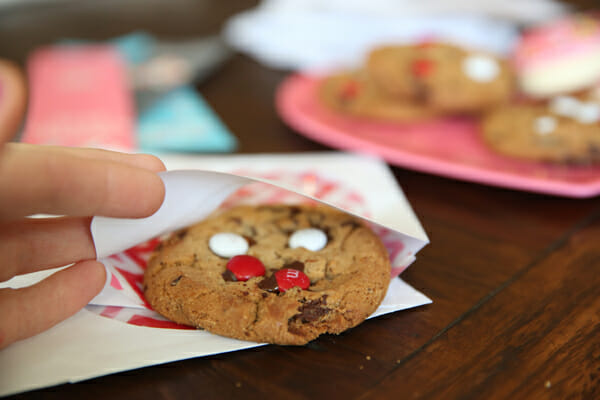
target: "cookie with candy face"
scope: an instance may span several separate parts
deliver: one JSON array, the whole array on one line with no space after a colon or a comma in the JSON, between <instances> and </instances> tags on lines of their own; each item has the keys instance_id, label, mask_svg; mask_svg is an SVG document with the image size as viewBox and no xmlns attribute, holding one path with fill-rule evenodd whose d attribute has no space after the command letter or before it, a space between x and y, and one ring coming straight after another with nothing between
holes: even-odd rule
<instances>
[{"instance_id":1,"label":"cookie with candy face","mask_svg":"<svg viewBox=\"0 0 600 400\"><path fill-rule=\"evenodd\" d=\"M571 96L563 95L554 97L545 103L532 105L513 105L495 110L491 112L483 118L481 131L484 140L492 149L509 156L534 160L571 164L588 164L600 161L600 103L587 94L582 96Z\"/></svg>"},{"instance_id":2,"label":"cookie with candy face","mask_svg":"<svg viewBox=\"0 0 600 400\"><path fill-rule=\"evenodd\" d=\"M466 50L456 46L440 43L424 43L417 45L400 45L382 46L375 49L368 56L366 70L378 87L389 95L410 100L440 113L463 113L467 114L476 113L506 102L514 95L514 79L513 74L506 61L487 53Z\"/></svg>"},{"instance_id":3,"label":"cookie with candy face","mask_svg":"<svg viewBox=\"0 0 600 400\"><path fill-rule=\"evenodd\" d=\"M390 265L387 252L380 240L361 220L329 207L313 206L270 205L266 206L240 206L221 213L172 235L159 246L149 261L144 278L144 295L155 311L176 322L204 329L216 334L244 340L301 346L324 333L338 334L360 323L376 310L385 295L390 279Z\"/></svg>"}]
</instances>

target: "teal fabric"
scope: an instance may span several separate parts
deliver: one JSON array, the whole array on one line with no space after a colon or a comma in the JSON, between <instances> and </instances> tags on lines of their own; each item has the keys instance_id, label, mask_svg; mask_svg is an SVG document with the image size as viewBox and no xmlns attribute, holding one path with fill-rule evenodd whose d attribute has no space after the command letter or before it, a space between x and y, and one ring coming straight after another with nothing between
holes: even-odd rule
<instances>
[{"instance_id":1,"label":"teal fabric","mask_svg":"<svg viewBox=\"0 0 600 400\"><path fill-rule=\"evenodd\" d=\"M231 133L198 92L192 86L182 86L163 95L145 109L140 111L137 128L138 140L138 146L141 150L149 152L233 152L237 146L237 140Z\"/></svg>"}]
</instances>

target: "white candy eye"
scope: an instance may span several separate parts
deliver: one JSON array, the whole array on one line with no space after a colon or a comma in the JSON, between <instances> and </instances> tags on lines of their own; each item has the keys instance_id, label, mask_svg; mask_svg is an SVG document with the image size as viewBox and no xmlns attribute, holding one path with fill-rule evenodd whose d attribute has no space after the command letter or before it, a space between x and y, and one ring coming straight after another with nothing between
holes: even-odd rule
<instances>
[{"instance_id":1,"label":"white candy eye","mask_svg":"<svg viewBox=\"0 0 600 400\"><path fill-rule=\"evenodd\" d=\"M587 124L597 123L600 119L600 107L597 103L587 102L585 103L580 103L578 108L576 111L576 115L574 116L580 123Z\"/></svg>"},{"instance_id":2,"label":"white candy eye","mask_svg":"<svg viewBox=\"0 0 600 400\"><path fill-rule=\"evenodd\" d=\"M552 133L556 128L557 123L555 118L548 116L542 116L535 119L534 124L534 128L535 132L541 135L546 135Z\"/></svg>"},{"instance_id":3,"label":"white candy eye","mask_svg":"<svg viewBox=\"0 0 600 400\"><path fill-rule=\"evenodd\" d=\"M225 232L213 235L209 240L209 248L218 256L226 258L230 258L234 256L244 254L248 251L249 245L245 238L238 234L234 233Z\"/></svg>"},{"instance_id":4,"label":"white candy eye","mask_svg":"<svg viewBox=\"0 0 600 400\"><path fill-rule=\"evenodd\" d=\"M288 244L290 248L294 248L303 247L311 251L318 251L324 248L327 244L327 236L322 230L314 228L309 228L296 231L291 235L289 239Z\"/></svg>"},{"instance_id":5,"label":"white candy eye","mask_svg":"<svg viewBox=\"0 0 600 400\"><path fill-rule=\"evenodd\" d=\"M462 67L465 74L474 81L484 83L494 80L500 74L500 68L497 62L491 57L483 55L471 55L464 59Z\"/></svg>"},{"instance_id":6,"label":"white candy eye","mask_svg":"<svg viewBox=\"0 0 600 400\"><path fill-rule=\"evenodd\" d=\"M551 100L550 105L550 109L555 113L562 116L569 117L575 117L580 106L579 100L573 97L569 96L557 96Z\"/></svg>"}]
</instances>

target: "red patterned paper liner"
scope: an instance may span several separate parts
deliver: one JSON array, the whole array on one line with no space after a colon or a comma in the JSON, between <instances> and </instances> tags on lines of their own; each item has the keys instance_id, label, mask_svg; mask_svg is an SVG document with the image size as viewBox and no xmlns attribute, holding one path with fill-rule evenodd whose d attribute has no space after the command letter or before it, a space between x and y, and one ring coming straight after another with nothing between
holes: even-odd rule
<instances>
[{"instance_id":1,"label":"red patterned paper liner","mask_svg":"<svg viewBox=\"0 0 600 400\"><path fill-rule=\"evenodd\" d=\"M127 291L129 295L138 298L145 308L87 305L87 309L99 315L133 325L156 328L179 329L196 329L172 322L153 311L143 295L143 277L147 262L160 239L156 238L109 257L104 261L112 267L110 282L112 288L121 291ZM361 215L368 216L367 204L363 196L339 183L321 176L314 172L296 173L273 172L259 175L264 178L278 182L304 192L316 198L333 203L346 210ZM315 201L286 190L260 183L254 183L243 187L227 199L219 208L224 209L241 204L265 204L284 203L288 204L311 203ZM391 230L372 224L371 228L378 234L389 252L392 265L391 276L396 277L408 266L397 264L401 260L413 254L401 254L406 246ZM248 175L248 171L243 171Z\"/></svg>"}]
</instances>

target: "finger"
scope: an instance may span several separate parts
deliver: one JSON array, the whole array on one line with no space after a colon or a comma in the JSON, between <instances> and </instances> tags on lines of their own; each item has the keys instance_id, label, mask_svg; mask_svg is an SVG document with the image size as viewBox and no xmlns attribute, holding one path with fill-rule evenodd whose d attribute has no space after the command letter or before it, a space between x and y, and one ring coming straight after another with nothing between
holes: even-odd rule
<instances>
[{"instance_id":1,"label":"finger","mask_svg":"<svg viewBox=\"0 0 600 400\"><path fill-rule=\"evenodd\" d=\"M165 167L162 161L157 157L147 154L131 154L119 152L100 149L67 147L46 145L36 145L21 143L11 143L6 145L5 150L17 154L30 154L34 153L78 156L87 159L101 160L122 163L156 172L164 171Z\"/></svg>"},{"instance_id":2,"label":"finger","mask_svg":"<svg viewBox=\"0 0 600 400\"><path fill-rule=\"evenodd\" d=\"M14 64L0 59L0 146L11 138L16 132L23 118L26 104L26 90L23 76L19 68Z\"/></svg>"},{"instance_id":3,"label":"finger","mask_svg":"<svg viewBox=\"0 0 600 400\"><path fill-rule=\"evenodd\" d=\"M95 248L90 230L91 217L81 218L27 218L0 224L0 252L3 266L0 270L0 282L7 280L16 275L69 264L83 260L96 258Z\"/></svg>"},{"instance_id":4,"label":"finger","mask_svg":"<svg viewBox=\"0 0 600 400\"><path fill-rule=\"evenodd\" d=\"M149 216L159 208L164 198L164 186L162 180L154 172L122 163L80 157L67 154L57 154L53 152L12 152L10 148L4 153L0 167L0 219L12 219L36 213L82 216L100 215L114 217L134 218Z\"/></svg>"},{"instance_id":5,"label":"finger","mask_svg":"<svg viewBox=\"0 0 600 400\"><path fill-rule=\"evenodd\" d=\"M0 348L5 347L11 343L34 335L48 329L63 320L74 314L88 303L104 286L106 278L105 270L102 264L96 261L89 260L78 263L70 267L55 273L46 279L32 286L18 290L8 289L0 289Z\"/></svg>"}]
</instances>

